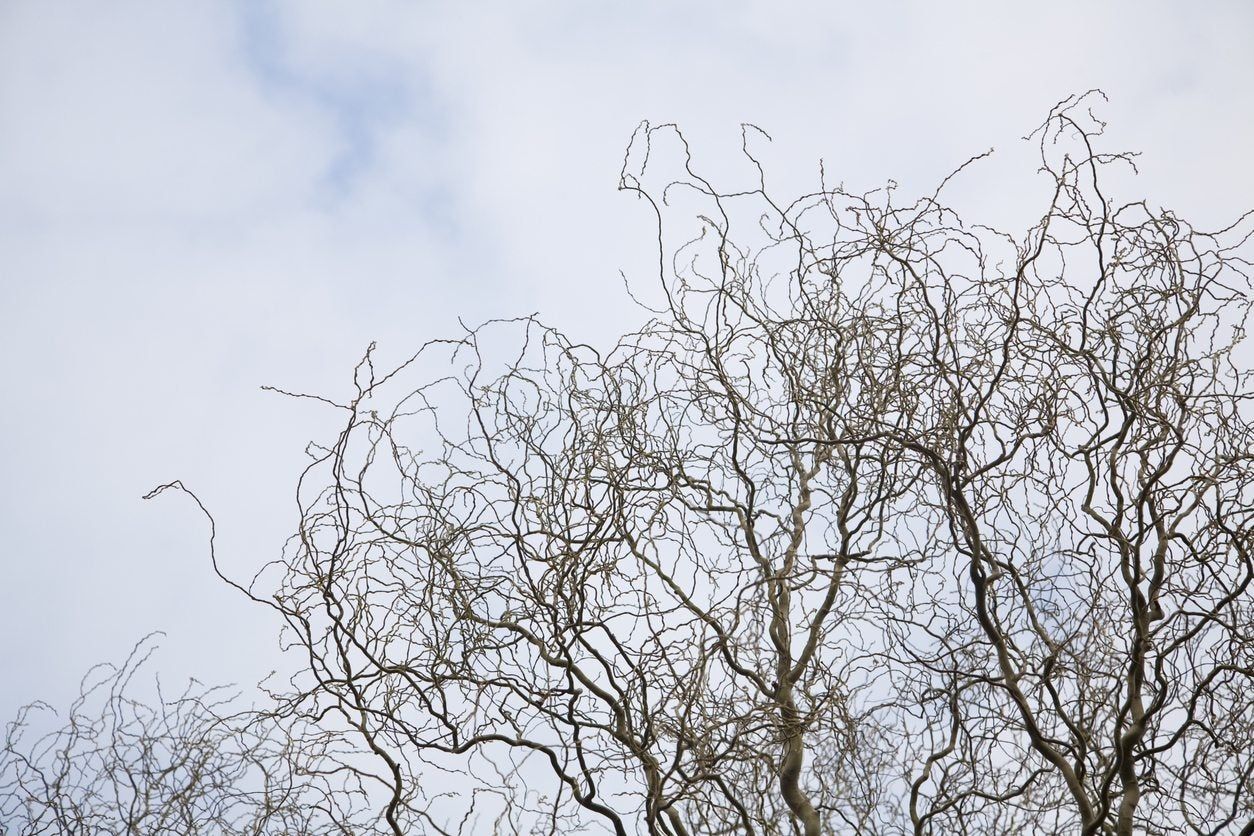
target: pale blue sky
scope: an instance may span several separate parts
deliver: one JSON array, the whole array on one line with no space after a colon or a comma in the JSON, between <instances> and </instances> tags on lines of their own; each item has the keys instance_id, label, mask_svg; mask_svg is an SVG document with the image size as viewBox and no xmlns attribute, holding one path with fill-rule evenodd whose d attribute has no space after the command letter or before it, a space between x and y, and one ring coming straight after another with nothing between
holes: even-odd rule
<instances>
[{"instance_id":1,"label":"pale blue sky","mask_svg":"<svg viewBox=\"0 0 1254 836\"><path fill-rule=\"evenodd\" d=\"M1013 227L1035 212L1030 162L1018 142L1061 97L1099 85L1108 92L1112 147L1142 149L1143 193L1206 226L1254 205L1254 16L1248 3L1171 4L769 3L52 3L0 2L0 374L7 394L0 415L0 637L0 714L36 696L61 701L90 662L118 656L153 628L169 632L159 664L171 674L251 681L273 661L273 624L213 580L204 551L204 527L185 502L138 500L153 484L181 477L217 513L223 561L242 575L274 555L295 523L292 493L306 439L328 433L334 416L260 392L260 384L339 393L368 341L395 358L457 322L538 311L582 338L601 339L633 322L617 272L646 275L651 259L648 213L614 190L623 148L639 120L678 121L690 132L699 161L715 178L740 178L738 123L752 120L773 134L767 169L782 193L814 186L820 156L831 178L867 188L894 176L907 191L928 189L967 156L995 145L1000 154L957 193L983 221Z\"/></svg>"}]
</instances>

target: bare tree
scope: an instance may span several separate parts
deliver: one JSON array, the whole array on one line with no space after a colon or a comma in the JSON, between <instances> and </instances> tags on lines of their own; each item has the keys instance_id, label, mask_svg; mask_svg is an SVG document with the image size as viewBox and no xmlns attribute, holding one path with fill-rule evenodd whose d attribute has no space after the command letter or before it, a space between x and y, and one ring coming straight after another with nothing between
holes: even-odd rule
<instances>
[{"instance_id":1,"label":"bare tree","mask_svg":"<svg viewBox=\"0 0 1254 836\"><path fill-rule=\"evenodd\" d=\"M63 718L42 702L28 706L7 726L0 754L0 833L25 836L33 834L295 834L344 834L365 832L379 818L370 805L369 774L354 769L354 752L311 744L307 735L299 752L291 744L296 739L273 714L241 706L236 691L190 683L174 695L167 695L157 678L150 686L140 674L156 648L154 636L143 639L121 665L99 665L84 676L81 692Z\"/></svg>"},{"instance_id":2,"label":"bare tree","mask_svg":"<svg viewBox=\"0 0 1254 836\"><path fill-rule=\"evenodd\" d=\"M270 709L296 754L356 740L355 775L377 778L381 828L391 832L698 833L1254 833L1254 475L1248 374L1237 354L1248 306L1248 217L1211 234L1143 201L1120 202L1102 184L1132 157L1098 150L1102 125L1086 110L1092 95L1065 100L1034 134L1048 190L1040 221L1018 237L964 222L935 194L902 203L894 187L858 195L830 185L786 203L770 194L747 127L744 148L755 182L723 192L698 173L676 128L642 125L626 155L621 184L656 214L660 303L647 323L606 350L576 343L531 318L491 324L424 347L401 366L379 372L369 351L345 400L341 433L313 453L298 492L302 521L284 556L244 590L285 619L284 643L305 661ZM680 151L680 177L653 183L664 146ZM446 377L414 379L433 363L446 364Z\"/></svg>"}]
</instances>

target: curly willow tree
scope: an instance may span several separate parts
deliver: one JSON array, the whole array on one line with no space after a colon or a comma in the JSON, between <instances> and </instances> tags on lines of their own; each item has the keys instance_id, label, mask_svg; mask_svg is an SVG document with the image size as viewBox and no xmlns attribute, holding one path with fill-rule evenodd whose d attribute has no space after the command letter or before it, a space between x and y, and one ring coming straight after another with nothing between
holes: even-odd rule
<instances>
[{"instance_id":1,"label":"curly willow tree","mask_svg":"<svg viewBox=\"0 0 1254 836\"><path fill-rule=\"evenodd\" d=\"M334 443L317 448L300 484L301 526L282 558L245 590L285 619L285 642L304 662L267 711L297 752L316 751L372 788L379 832L595 832L667 834L1254 833L1254 436L1240 346L1247 309L1249 218L1210 234L1144 202L1119 202L1101 185L1131 157L1095 150L1102 129L1080 96L1061 103L1033 135L1049 189L1041 220L1018 237L964 222L935 195L902 204L894 188L856 195L830 186L785 204L757 184L727 194L696 173L677 129L644 125L633 140L620 182L657 214L661 303L646 324L605 350L575 343L532 319L495 323L425 347L403 366L379 374L367 353ZM664 145L684 159L678 180L650 185ZM434 361L451 370L434 382L413 378ZM700 229L675 237L676 209Z\"/></svg>"}]
</instances>

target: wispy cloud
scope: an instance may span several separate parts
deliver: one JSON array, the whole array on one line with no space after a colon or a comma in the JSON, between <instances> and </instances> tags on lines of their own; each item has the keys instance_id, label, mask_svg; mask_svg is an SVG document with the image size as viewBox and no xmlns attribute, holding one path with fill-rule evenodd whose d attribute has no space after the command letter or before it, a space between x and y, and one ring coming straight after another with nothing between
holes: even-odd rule
<instances>
[{"instance_id":1,"label":"wispy cloud","mask_svg":"<svg viewBox=\"0 0 1254 836\"><path fill-rule=\"evenodd\" d=\"M1053 4L1047 11L985 4L782 4L739 1L719 4L428 3L203 3L6 3L0 7L0 372L10 404L0 414L4 583L0 585L0 634L30 637L7 648L0 706L66 692L83 669L156 626L171 629L172 659L211 679L244 678L271 661L268 623L211 581L196 515L137 501L155 482L178 476L201 491L220 518L224 559L244 573L275 553L293 521L288 497L306 436L328 432L332 418L258 393L259 383L339 392L359 351L374 338L391 357L465 319L540 311L585 339L604 339L636 318L619 289L618 270L645 277L652 266L649 215L614 189L625 144L638 120L679 121L690 131L702 169L719 179L745 177L737 125L754 121L776 137L763 151L773 183L785 194L814 184L820 156L830 177L861 188L895 177L908 189L925 189L968 156L993 144L1011 152L1056 99L1096 85L1110 92L1111 143L1143 149L1144 183L1163 203L1217 222L1243 206L1254 188L1247 150L1254 127L1252 23L1246 4L1189 9L1173 4ZM990 220L1031 216L1023 168L992 163L966 196Z\"/></svg>"}]
</instances>

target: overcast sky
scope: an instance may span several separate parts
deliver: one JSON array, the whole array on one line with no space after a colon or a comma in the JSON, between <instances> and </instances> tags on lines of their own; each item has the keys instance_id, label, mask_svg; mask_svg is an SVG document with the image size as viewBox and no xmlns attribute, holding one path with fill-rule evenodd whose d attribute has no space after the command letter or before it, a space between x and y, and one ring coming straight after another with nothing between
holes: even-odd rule
<instances>
[{"instance_id":1,"label":"overcast sky","mask_svg":"<svg viewBox=\"0 0 1254 836\"><path fill-rule=\"evenodd\" d=\"M242 576L274 556L296 523L293 491L307 441L334 431L334 414L260 391L261 384L339 395L351 385L351 367L372 339L393 359L465 321L535 312L582 339L603 340L635 321L618 273L646 276L652 256L648 213L614 188L624 148L637 122L678 121L690 135L700 165L734 182L740 122L754 122L772 134L767 173L783 192L816 185L820 157L831 179L867 189L894 177L906 192L928 191L957 164L992 145L999 153L963 192L986 223L1014 226L1032 216L1032 172L1017 138L1034 128L1058 99L1097 86L1108 93L1109 148L1142 150L1139 195L1212 227L1254 204L1254 4L1232 3L612 3L0 2L0 485L0 716L34 697L62 702L90 663L118 657L149 630L167 631L158 665L170 675L249 683L274 662L274 623L214 579L205 552L206 525L186 500L139 500L156 483L182 478L216 514L223 564Z\"/></svg>"}]
</instances>

